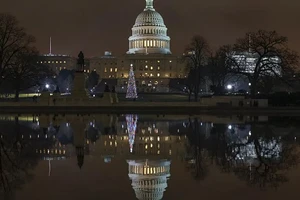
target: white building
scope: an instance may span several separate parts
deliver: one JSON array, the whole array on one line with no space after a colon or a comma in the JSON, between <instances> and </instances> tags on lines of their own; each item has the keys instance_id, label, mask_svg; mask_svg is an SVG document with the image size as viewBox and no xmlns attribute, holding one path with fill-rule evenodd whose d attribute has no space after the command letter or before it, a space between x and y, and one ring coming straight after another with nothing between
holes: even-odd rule
<instances>
[{"instance_id":1,"label":"white building","mask_svg":"<svg viewBox=\"0 0 300 200\"><path fill-rule=\"evenodd\" d=\"M269 56L265 57L262 61L258 61L259 57L260 58L258 54L250 52L238 53L233 53L232 57L235 61L242 72L248 73L250 74L254 73L257 63L260 62L261 64L260 69L265 71L266 72L261 72L261 75L281 75L281 70L280 61L279 57L275 56ZM264 66L261 65L266 65Z\"/></svg>"},{"instance_id":2,"label":"white building","mask_svg":"<svg viewBox=\"0 0 300 200\"><path fill-rule=\"evenodd\" d=\"M171 54L170 47L170 38L167 34L167 28L164 23L162 16L154 9L153 4L153 0L146 0L146 6L143 12L140 13L137 17L134 25L132 29L132 36L129 37L129 49L127 54L149 54L147 53L156 54Z\"/></svg>"},{"instance_id":3,"label":"white building","mask_svg":"<svg viewBox=\"0 0 300 200\"><path fill-rule=\"evenodd\" d=\"M124 54L120 56L116 56L109 52L105 52L105 56L98 56L90 59L89 69L85 71L96 71L100 76L100 78L109 78L118 80L118 85L117 90L120 92L126 92L127 80L130 67L132 65L134 69L137 86L138 91L163 91L167 93L170 79L175 78L183 78L186 76L185 71L185 65L181 60L181 56L172 55L170 48L170 38L167 34L167 28L161 15L154 9L153 0L146 0L146 5L143 11L138 15L132 28L132 34L129 38L129 50Z\"/></svg>"},{"instance_id":4,"label":"white building","mask_svg":"<svg viewBox=\"0 0 300 200\"><path fill-rule=\"evenodd\" d=\"M167 181L170 176L170 161L166 160L151 160L153 161L147 160L128 160L127 162L129 165L129 177L132 181L132 186L135 192L137 199L142 200L160 200L163 198L163 194L167 187Z\"/></svg>"},{"instance_id":5,"label":"white building","mask_svg":"<svg viewBox=\"0 0 300 200\"><path fill-rule=\"evenodd\" d=\"M85 59L85 72L88 73L95 71L99 74L100 79L117 79L117 92L126 92L127 83L130 66L133 66L135 75L137 88L139 92L143 91L148 92L152 91L157 92L168 92L170 79L177 78L182 78L186 77L185 67L185 63L181 61L181 56L172 55L170 48L170 38L167 34L167 28L162 17L155 9L153 5L153 0L145 0L146 4L144 10L138 15L132 28L132 34L129 38L129 50L122 55L113 55L112 51L107 51L102 55L97 56ZM46 64L58 72L63 69L76 69L77 62L77 58L60 55L47 54L47 55L41 57L39 62Z\"/></svg>"}]
</instances>

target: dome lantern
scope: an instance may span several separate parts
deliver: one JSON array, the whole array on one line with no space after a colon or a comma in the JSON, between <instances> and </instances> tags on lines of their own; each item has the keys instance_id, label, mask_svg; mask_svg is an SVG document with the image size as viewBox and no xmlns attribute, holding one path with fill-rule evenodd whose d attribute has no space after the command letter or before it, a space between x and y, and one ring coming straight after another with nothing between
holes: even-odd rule
<instances>
[{"instance_id":1,"label":"dome lantern","mask_svg":"<svg viewBox=\"0 0 300 200\"><path fill-rule=\"evenodd\" d=\"M150 10L155 11L154 7L153 6L153 0L146 0L146 8L143 10Z\"/></svg>"}]
</instances>

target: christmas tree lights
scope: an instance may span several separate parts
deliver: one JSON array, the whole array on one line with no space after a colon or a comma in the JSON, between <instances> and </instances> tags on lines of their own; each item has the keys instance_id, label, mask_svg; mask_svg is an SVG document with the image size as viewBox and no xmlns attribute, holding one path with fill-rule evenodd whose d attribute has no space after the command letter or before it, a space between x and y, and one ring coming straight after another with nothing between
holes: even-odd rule
<instances>
[{"instance_id":1,"label":"christmas tree lights","mask_svg":"<svg viewBox=\"0 0 300 200\"><path fill-rule=\"evenodd\" d=\"M132 65L131 65L129 73L128 84L127 89L126 98L135 99L138 97L137 94L136 86L135 77Z\"/></svg>"},{"instance_id":2,"label":"christmas tree lights","mask_svg":"<svg viewBox=\"0 0 300 200\"><path fill-rule=\"evenodd\" d=\"M126 115L127 129L129 137L129 140L130 152L134 151L133 150L133 146L135 138L135 134L137 126L137 119L138 119L137 115L136 115L128 114L130 115Z\"/></svg>"}]
</instances>

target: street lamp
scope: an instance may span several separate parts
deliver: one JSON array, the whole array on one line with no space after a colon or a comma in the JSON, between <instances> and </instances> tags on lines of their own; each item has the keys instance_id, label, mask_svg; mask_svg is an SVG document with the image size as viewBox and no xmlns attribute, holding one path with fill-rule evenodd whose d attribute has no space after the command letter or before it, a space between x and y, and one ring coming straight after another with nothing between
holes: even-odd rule
<instances>
[{"instance_id":1,"label":"street lamp","mask_svg":"<svg viewBox=\"0 0 300 200\"><path fill-rule=\"evenodd\" d=\"M51 87L49 86L51 85L47 84L44 86L48 89Z\"/></svg>"},{"instance_id":2,"label":"street lamp","mask_svg":"<svg viewBox=\"0 0 300 200\"><path fill-rule=\"evenodd\" d=\"M234 87L233 86L229 84L228 86L227 84L227 89L230 90Z\"/></svg>"}]
</instances>

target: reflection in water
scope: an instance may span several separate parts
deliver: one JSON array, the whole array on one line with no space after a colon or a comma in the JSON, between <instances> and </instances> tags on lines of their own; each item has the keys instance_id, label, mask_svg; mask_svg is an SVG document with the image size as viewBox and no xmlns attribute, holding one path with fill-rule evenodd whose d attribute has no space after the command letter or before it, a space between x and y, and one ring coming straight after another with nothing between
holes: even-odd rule
<instances>
[{"instance_id":1,"label":"reflection in water","mask_svg":"<svg viewBox=\"0 0 300 200\"><path fill-rule=\"evenodd\" d=\"M128 131L129 139L130 152L134 151L133 150L133 145L134 143L136 130L137 126L137 122L138 118L137 115L129 114L130 115L126 115L127 131Z\"/></svg>"},{"instance_id":2,"label":"reflection in water","mask_svg":"<svg viewBox=\"0 0 300 200\"><path fill-rule=\"evenodd\" d=\"M246 127L230 127L224 131L224 125L218 125L212 130L213 142L217 148L211 150L216 157L217 163L221 168L227 172L233 172L236 176L245 181L251 186L257 186L261 188L273 187L276 188L281 184L288 180L285 172L292 167L299 163L298 145L297 145L289 140L289 135L284 136L276 135L266 126L258 125L254 125Z\"/></svg>"},{"instance_id":3,"label":"reflection in water","mask_svg":"<svg viewBox=\"0 0 300 200\"><path fill-rule=\"evenodd\" d=\"M31 133L37 134L36 130L23 125L19 123L18 117L15 117L15 121L10 126L6 126L7 130L13 131L6 135L1 133L0 146L0 195L2 192L5 199L7 199L13 196L13 191L20 188L25 183L33 178L32 169L36 166L39 159L39 155L33 150L41 146L46 148L52 145L53 141L42 141L36 142L33 140L28 140L24 139L24 133L33 132Z\"/></svg>"},{"instance_id":4,"label":"reflection in water","mask_svg":"<svg viewBox=\"0 0 300 200\"><path fill-rule=\"evenodd\" d=\"M167 178L170 177L170 161L164 160L151 161L149 160L128 160L129 170L129 177L132 181L132 186L135 192L137 199L142 200L159 200L163 198L163 194L167 186Z\"/></svg>"},{"instance_id":5,"label":"reflection in water","mask_svg":"<svg viewBox=\"0 0 300 200\"><path fill-rule=\"evenodd\" d=\"M297 140L297 124L292 128L275 127L276 124L266 123L233 122L221 123L210 116L208 121L204 121L202 117L194 117L172 116L166 117L135 115L131 114L123 116L104 115L92 116L50 116L44 115L31 118L17 117L0 120L1 135L0 146L0 190L7 195L19 188L33 178L31 171L37 164L39 160L46 160L48 164L48 177L56 172L52 166L52 161L63 162L73 157L77 159L77 164L80 169L84 168L85 159L89 156L102 157L105 163L112 163L117 156L128 162L129 170L129 177L132 182L132 186L138 199L162 199L164 192L167 188L167 181L171 174L170 170L171 160L181 162L195 180L202 181L209 179L211 166L216 166L220 171L237 177L249 185L265 189L271 187L275 188L288 181L287 171L299 163L299 154Z\"/></svg>"}]
</instances>

